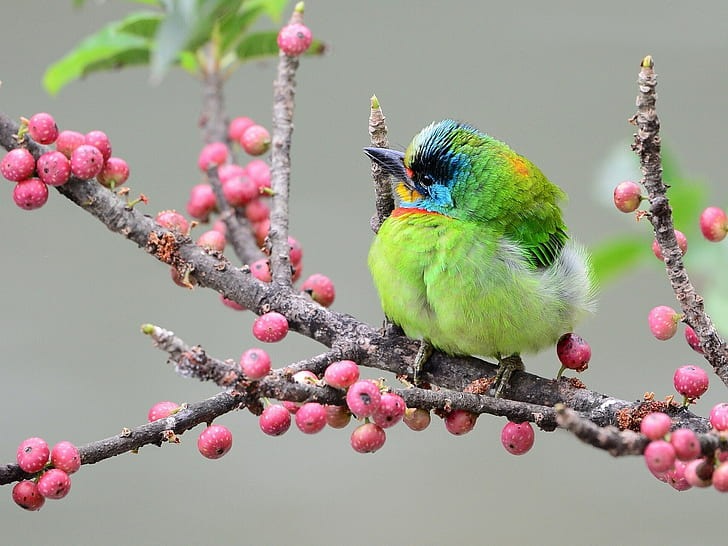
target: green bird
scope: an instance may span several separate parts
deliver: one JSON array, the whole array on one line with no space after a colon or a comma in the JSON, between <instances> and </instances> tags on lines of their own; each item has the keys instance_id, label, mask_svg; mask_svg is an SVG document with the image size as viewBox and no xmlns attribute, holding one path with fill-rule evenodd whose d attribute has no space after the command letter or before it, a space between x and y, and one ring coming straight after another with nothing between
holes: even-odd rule
<instances>
[{"instance_id":1,"label":"green bird","mask_svg":"<svg viewBox=\"0 0 728 546\"><path fill-rule=\"evenodd\" d=\"M494 394L500 397L514 370L524 370L521 353L534 353L555 343L562 334L571 330L578 320L593 309L594 303L589 261L584 249L569 239L559 203L566 197L563 191L548 180L534 164L502 142L466 124L447 119L430 125L416 135L404 153L386 148L365 148L365 153L395 179L399 204L382 224L371 246L368 263L385 315L393 323L401 327L408 337L422 341L415 363L415 375L435 348L449 355L473 355L497 358L499 365Z\"/></svg>"}]
</instances>

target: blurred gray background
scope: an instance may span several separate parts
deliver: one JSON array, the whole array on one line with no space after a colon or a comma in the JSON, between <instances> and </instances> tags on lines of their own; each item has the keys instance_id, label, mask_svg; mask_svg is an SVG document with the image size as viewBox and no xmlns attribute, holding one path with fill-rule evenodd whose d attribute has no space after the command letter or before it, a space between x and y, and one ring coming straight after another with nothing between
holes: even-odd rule
<instances>
[{"instance_id":1,"label":"blurred gray background","mask_svg":"<svg viewBox=\"0 0 728 546\"><path fill-rule=\"evenodd\" d=\"M589 245L611 233L649 229L611 208L611 189L597 186L597 169L617 144L629 145L639 62L646 53L655 56L663 134L687 172L711 183L710 203L726 205L724 137L728 124L727 5L724 0L693 3L659 1L592 3L548 2L416 2L308 0L306 18L314 33L332 46L326 58L304 60L300 69L293 151L291 232L304 244L304 274L323 271L337 283L335 308L377 325L382 317L366 266L372 198L368 163L360 149L367 144L368 100L375 91L387 113L392 143L401 147L425 124L447 116L467 120L524 153L570 194L567 216L572 232ZM582 444L565 432L538 433L533 451L522 457L507 456L498 439L504 420L483 415L473 433L452 438L437 419L427 431L415 434L402 426L389 431L387 445L375 455L357 455L349 446L348 431L327 430L312 438L293 430L281 438L264 437L250 413L240 412L219 419L234 432L234 450L220 461L206 461L196 451L197 430L183 437L181 446L150 447L83 469L73 477L73 491L64 501L49 501L40 513L25 513L12 503L9 485L0 489L0 541L4 544L515 544L724 544L726 498L711 490L676 492L651 477L640 458L616 459ZM172 284L166 268L53 192L46 207L28 214L12 204L10 183L0 193L2 244L0 336L4 354L0 387L0 462L12 462L18 442L31 435L83 444L144 422L148 408L158 400L195 401L215 394L215 386L178 378L138 329L145 321L163 325L219 357L236 357L255 342L250 333L252 315L225 309L210 291L187 292ZM92 2L77 12L68 1L3 1L0 10L0 109L14 117L51 111L62 128L107 131L117 154L130 161L132 189L149 195L148 212L184 207L190 186L198 182L200 88L190 77L174 71L157 87L149 87L146 69L92 76L51 98L41 88L42 71L84 36L139 6L124 1ZM652 339L645 316L653 305L675 303L659 264L638 269L602 291L599 313L577 330L592 343L593 359L582 379L593 389L631 400L653 390L659 398L671 393L675 366L702 362L679 337L665 344ZM226 92L230 115L247 115L269 126L273 62L247 66L232 78ZM285 342L268 347L278 366L316 353L320 347L293 334ZM531 371L552 376L558 368L552 350L526 362ZM704 414L726 395L715 377L710 391L695 407Z\"/></svg>"}]
</instances>

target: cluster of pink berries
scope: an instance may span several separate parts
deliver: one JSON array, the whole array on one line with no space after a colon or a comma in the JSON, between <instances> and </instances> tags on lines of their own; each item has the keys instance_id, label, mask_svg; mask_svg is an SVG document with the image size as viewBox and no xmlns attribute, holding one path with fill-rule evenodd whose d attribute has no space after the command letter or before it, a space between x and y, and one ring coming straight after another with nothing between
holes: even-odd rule
<instances>
[{"instance_id":1,"label":"cluster of pink berries","mask_svg":"<svg viewBox=\"0 0 728 546\"><path fill-rule=\"evenodd\" d=\"M651 440L644 452L644 458L648 468L655 477L667 483L680 492L693 487L707 487L712 484L715 489L722 492L728 492L728 452L720 450L709 456L703 456L699 439L692 430L683 428L669 432L672 424L670 417L666 413L655 412L646 415L642 420L640 427L641 432ZM723 435L728 429L728 403L720 403L713 407L710 413L710 422L714 430Z\"/></svg>"},{"instance_id":2,"label":"cluster of pink berries","mask_svg":"<svg viewBox=\"0 0 728 546\"><path fill-rule=\"evenodd\" d=\"M22 145L8 152L0 163L0 172L6 179L17 182L12 196L16 205L26 210L33 210L41 207L48 201L48 186L60 186L66 183L72 175L81 179L96 179L105 186L112 188L124 183L128 179L129 171L127 163L122 159L111 156L111 144L106 134L101 131L92 131L86 134L68 130L60 132L54 119L50 114L42 112L34 115L28 120L23 118L17 141ZM36 160L29 150L22 146L26 132L37 144L48 145L55 143L56 149L44 153Z\"/></svg>"},{"instance_id":3,"label":"cluster of pink berries","mask_svg":"<svg viewBox=\"0 0 728 546\"><path fill-rule=\"evenodd\" d=\"M17 464L24 472L35 475L32 480L22 480L15 485L12 491L13 500L21 507L30 511L39 511L47 499L61 499L69 493L71 487L71 483L69 475L77 471L81 465L81 458L78 450L71 442L64 441L58 443L50 450L48 444L40 437L31 437L23 441L19 446L16 454Z\"/></svg>"}]
</instances>

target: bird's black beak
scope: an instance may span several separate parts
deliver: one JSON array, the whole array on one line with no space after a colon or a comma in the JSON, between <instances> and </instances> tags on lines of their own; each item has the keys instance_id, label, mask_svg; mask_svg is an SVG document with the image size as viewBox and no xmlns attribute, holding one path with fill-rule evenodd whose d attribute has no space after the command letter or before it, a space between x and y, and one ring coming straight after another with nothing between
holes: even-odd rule
<instances>
[{"instance_id":1,"label":"bird's black beak","mask_svg":"<svg viewBox=\"0 0 728 546\"><path fill-rule=\"evenodd\" d=\"M399 181L408 181L409 179L406 173L404 165L404 153L399 151L385 148L367 147L363 151L370 159L376 163L388 174L394 177Z\"/></svg>"}]
</instances>

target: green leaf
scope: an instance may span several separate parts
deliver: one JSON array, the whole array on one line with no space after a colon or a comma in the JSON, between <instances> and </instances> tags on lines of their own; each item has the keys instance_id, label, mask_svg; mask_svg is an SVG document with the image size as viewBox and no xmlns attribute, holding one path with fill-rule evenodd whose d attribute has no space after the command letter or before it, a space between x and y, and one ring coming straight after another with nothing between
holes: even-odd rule
<instances>
[{"instance_id":1,"label":"green leaf","mask_svg":"<svg viewBox=\"0 0 728 546\"><path fill-rule=\"evenodd\" d=\"M277 31L262 31L245 35L236 48L235 52L238 60L243 61L264 57L277 56L279 51L277 43Z\"/></svg>"},{"instance_id":2,"label":"green leaf","mask_svg":"<svg viewBox=\"0 0 728 546\"><path fill-rule=\"evenodd\" d=\"M198 2L194 0L168 0L164 2L166 10L165 16L159 27L155 36L155 45L151 60L151 80L156 83L161 80L171 64L176 61L180 52L188 42L198 11Z\"/></svg>"},{"instance_id":3,"label":"green leaf","mask_svg":"<svg viewBox=\"0 0 728 546\"><path fill-rule=\"evenodd\" d=\"M594 279L597 286L602 286L642 261L648 260L652 255L650 248L649 241L641 237L636 237L630 234L616 237L600 243L591 249L591 261L594 273Z\"/></svg>"},{"instance_id":4,"label":"green leaf","mask_svg":"<svg viewBox=\"0 0 728 546\"><path fill-rule=\"evenodd\" d=\"M159 14L139 12L131 15L123 20L108 24L98 32L86 38L68 54L48 68L44 75L43 84L49 94L55 95L67 84L92 72L147 62L151 43L149 39L141 35L120 31L125 27L140 29L146 25L150 26L159 18Z\"/></svg>"}]
</instances>

